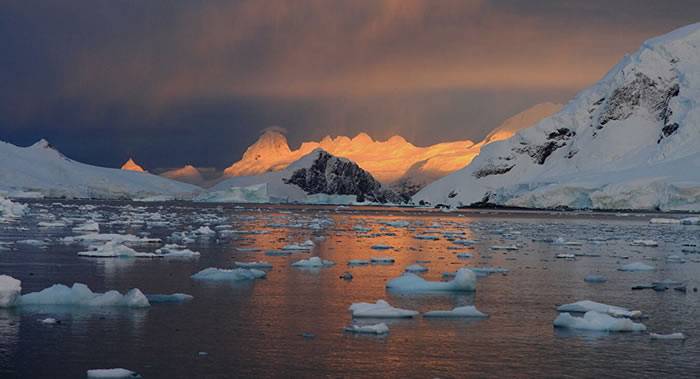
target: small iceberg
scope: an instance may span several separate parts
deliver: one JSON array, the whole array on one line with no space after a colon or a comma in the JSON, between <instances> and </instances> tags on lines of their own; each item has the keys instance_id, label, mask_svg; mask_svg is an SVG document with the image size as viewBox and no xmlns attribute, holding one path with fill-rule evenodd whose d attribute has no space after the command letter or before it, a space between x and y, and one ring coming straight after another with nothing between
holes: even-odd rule
<instances>
[{"instance_id":1,"label":"small iceberg","mask_svg":"<svg viewBox=\"0 0 700 379\"><path fill-rule=\"evenodd\" d=\"M402 309L393 307L387 302L383 300L379 300L375 303L353 303L349 308L353 318L411 318L419 314L417 311Z\"/></svg>"},{"instance_id":2,"label":"small iceberg","mask_svg":"<svg viewBox=\"0 0 700 379\"><path fill-rule=\"evenodd\" d=\"M99 232L100 228L98 223L94 221L89 221L82 224L80 225L72 228L72 231L77 232Z\"/></svg>"},{"instance_id":3,"label":"small iceberg","mask_svg":"<svg viewBox=\"0 0 700 379\"><path fill-rule=\"evenodd\" d=\"M592 274L588 275L584 278L584 282L591 283L604 283L608 280L605 276Z\"/></svg>"},{"instance_id":4,"label":"small iceberg","mask_svg":"<svg viewBox=\"0 0 700 379\"><path fill-rule=\"evenodd\" d=\"M390 245L384 244L376 244L371 246L371 249L378 250L388 250L394 248Z\"/></svg>"},{"instance_id":5,"label":"small iceberg","mask_svg":"<svg viewBox=\"0 0 700 379\"><path fill-rule=\"evenodd\" d=\"M105 258L128 257L150 257L154 254L144 253L138 253L133 249L117 242L108 242L102 245L90 247L90 250L76 253L78 256L87 257Z\"/></svg>"},{"instance_id":6,"label":"small iceberg","mask_svg":"<svg viewBox=\"0 0 700 379\"><path fill-rule=\"evenodd\" d=\"M112 379L135 378L141 378L141 376L135 372L126 369L120 368L113 368L109 369L92 369L87 371L87 378L90 379Z\"/></svg>"},{"instance_id":7,"label":"small iceberg","mask_svg":"<svg viewBox=\"0 0 700 379\"><path fill-rule=\"evenodd\" d=\"M14 305L20 306L43 305L57 305L103 307L119 307L142 308L149 307L150 303L146 297L140 290L136 288L129 290L126 294L122 294L114 290L103 293L96 293L91 291L89 287L81 283L75 283L70 287L60 284L56 284L41 291L26 294L21 296L16 300Z\"/></svg>"},{"instance_id":8,"label":"small iceberg","mask_svg":"<svg viewBox=\"0 0 700 379\"><path fill-rule=\"evenodd\" d=\"M561 305L556 310L560 312L572 312L585 313L589 311L593 311L610 315L616 317L623 317L636 318L641 317L642 313L641 311L631 311L625 308L616 306L609 305L588 300L584 300L573 303Z\"/></svg>"},{"instance_id":9,"label":"small iceberg","mask_svg":"<svg viewBox=\"0 0 700 379\"><path fill-rule=\"evenodd\" d=\"M405 268L405 271L408 272L416 273L421 272L427 272L428 270L429 269L425 267L418 264L413 264Z\"/></svg>"},{"instance_id":10,"label":"small iceberg","mask_svg":"<svg viewBox=\"0 0 700 379\"><path fill-rule=\"evenodd\" d=\"M292 265L293 267L310 268L318 268L331 266L335 264L333 261L328 260L324 260L319 257L312 257L308 259L303 259L293 263Z\"/></svg>"},{"instance_id":11,"label":"small iceberg","mask_svg":"<svg viewBox=\"0 0 700 379\"><path fill-rule=\"evenodd\" d=\"M0 308L7 308L15 305L16 301L19 297L21 292L21 281L7 275L0 275Z\"/></svg>"},{"instance_id":12,"label":"small iceberg","mask_svg":"<svg viewBox=\"0 0 700 379\"><path fill-rule=\"evenodd\" d=\"M314 241L308 240L300 244L289 244L281 248L283 249L280 250L295 251L297 250L302 251L309 250L313 249L314 245Z\"/></svg>"},{"instance_id":13,"label":"small iceberg","mask_svg":"<svg viewBox=\"0 0 700 379\"><path fill-rule=\"evenodd\" d=\"M515 245L495 245L490 247L491 250L503 250L512 251L520 249Z\"/></svg>"},{"instance_id":14,"label":"small iceberg","mask_svg":"<svg viewBox=\"0 0 700 379\"><path fill-rule=\"evenodd\" d=\"M382 265L393 264L396 260L392 257L371 257L369 261L373 264L378 264Z\"/></svg>"},{"instance_id":15,"label":"small iceberg","mask_svg":"<svg viewBox=\"0 0 700 379\"><path fill-rule=\"evenodd\" d=\"M683 333L677 332L679 333L665 334L650 333L650 337L651 339L660 340L684 340L687 338Z\"/></svg>"},{"instance_id":16,"label":"small iceberg","mask_svg":"<svg viewBox=\"0 0 700 379\"><path fill-rule=\"evenodd\" d=\"M351 259L353 260L349 260L347 263L348 266L353 266L366 265L370 264L370 262L369 260L357 259Z\"/></svg>"},{"instance_id":17,"label":"small iceberg","mask_svg":"<svg viewBox=\"0 0 700 379\"><path fill-rule=\"evenodd\" d=\"M622 267L618 268L619 271L628 272L635 272L654 271L656 267L645 264L645 263L640 262L635 262L626 265L620 266Z\"/></svg>"},{"instance_id":18,"label":"small iceberg","mask_svg":"<svg viewBox=\"0 0 700 379\"><path fill-rule=\"evenodd\" d=\"M384 323L378 323L380 324L368 325L350 325L344 329L346 332L362 334L372 334L381 335L388 334L389 330L388 326Z\"/></svg>"},{"instance_id":19,"label":"small iceberg","mask_svg":"<svg viewBox=\"0 0 700 379\"><path fill-rule=\"evenodd\" d=\"M475 306L460 306L462 307L457 307L450 310L444 310L430 311L423 314L424 317L433 318L485 318L489 316L477 310Z\"/></svg>"},{"instance_id":20,"label":"small iceberg","mask_svg":"<svg viewBox=\"0 0 700 379\"><path fill-rule=\"evenodd\" d=\"M406 273L399 277L391 280L387 282L386 287L391 290L411 292L451 291L476 291L476 274L469 269L463 268L458 270L453 280L445 282L429 281L413 273Z\"/></svg>"},{"instance_id":21,"label":"small iceberg","mask_svg":"<svg viewBox=\"0 0 700 379\"><path fill-rule=\"evenodd\" d=\"M235 281L252 280L266 277L266 272L260 270L254 269L237 268L233 269L223 269L210 267L192 275L191 278L197 280L220 281Z\"/></svg>"},{"instance_id":22,"label":"small iceberg","mask_svg":"<svg viewBox=\"0 0 700 379\"><path fill-rule=\"evenodd\" d=\"M635 240L630 243L631 246L652 247L658 247L658 242L657 242L653 240L643 240L639 239L641 240Z\"/></svg>"},{"instance_id":23,"label":"small iceberg","mask_svg":"<svg viewBox=\"0 0 700 379\"><path fill-rule=\"evenodd\" d=\"M616 332L641 332L647 329L645 325L641 323L636 323L627 318L619 318L613 317L607 314L601 313L594 311L588 311L581 317L575 317L568 313L562 313L555 319L553 323L555 327L573 329L593 331Z\"/></svg>"}]
</instances>

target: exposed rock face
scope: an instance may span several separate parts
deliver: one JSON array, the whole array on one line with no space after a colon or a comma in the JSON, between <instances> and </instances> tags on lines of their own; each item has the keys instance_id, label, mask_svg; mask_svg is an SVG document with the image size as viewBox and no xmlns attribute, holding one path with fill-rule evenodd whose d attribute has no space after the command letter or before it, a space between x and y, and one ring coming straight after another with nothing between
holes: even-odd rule
<instances>
[{"instance_id":1,"label":"exposed rock face","mask_svg":"<svg viewBox=\"0 0 700 379\"><path fill-rule=\"evenodd\" d=\"M321 149L316 149L280 171L268 172L258 175L233 177L220 182L198 197L198 200L212 202L294 203L333 204L350 204L356 202L402 203L405 200L383 186L369 173L351 160L337 157Z\"/></svg>"},{"instance_id":2,"label":"exposed rock face","mask_svg":"<svg viewBox=\"0 0 700 379\"><path fill-rule=\"evenodd\" d=\"M310 167L297 169L289 178L283 179L285 183L298 186L308 194L349 195L357 195L357 201L370 201L384 203L388 202L397 203L403 201L396 194L389 190L383 189L381 184L373 178L373 176L348 159L338 158L324 151L320 151Z\"/></svg>"}]
</instances>

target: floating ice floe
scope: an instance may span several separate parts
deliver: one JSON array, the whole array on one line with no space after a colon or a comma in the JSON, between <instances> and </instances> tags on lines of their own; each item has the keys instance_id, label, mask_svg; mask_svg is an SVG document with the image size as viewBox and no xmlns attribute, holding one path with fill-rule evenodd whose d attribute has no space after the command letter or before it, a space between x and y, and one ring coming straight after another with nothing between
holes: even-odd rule
<instances>
[{"instance_id":1,"label":"floating ice floe","mask_svg":"<svg viewBox=\"0 0 700 379\"><path fill-rule=\"evenodd\" d=\"M98 223L94 221L88 221L78 226L72 228L72 231L77 232L99 232L100 228Z\"/></svg>"},{"instance_id":2,"label":"floating ice floe","mask_svg":"<svg viewBox=\"0 0 700 379\"><path fill-rule=\"evenodd\" d=\"M561 253L554 256L558 259L575 259L575 255L574 254L566 253Z\"/></svg>"},{"instance_id":3,"label":"floating ice floe","mask_svg":"<svg viewBox=\"0 0 700 379\"><path fill-rule=\"evenodd\" d=\"M635 262L625 265L621 266L621 267L617 269L620 271L629 272L633 272L654 271L656 267L645 264L641 262Z\"/></svg>"},{"instance_id":4,"label":"floating ice floe","mask_svg":"<svg viewBox=\"0 0 700 379\"><path fill-rule=\"evenodd\" d=\"M141 376L135 372L126 369L120 368L112 368L108 369L95 369L87 370L87 379L113 379L136 378L141 378Z\"/></svg>"},{"instance_id":5,"label":"floating ice floe","mask_svg":"<svg viewBox=\"0 0 700 379\"><path fill-rule=\"evenodd\" d=\"M424 234L420 235L415 235L414 238L420 240L439 240L439 237L434 235L431 235Z\"/></svg>"},{"instance_id":6,"label":"floating ice floe","mask_svg":"<svg viewBox=\"0 0 700 379\"><path fill-rule=\"evenodd\" d=\"M477 241L473 240L455 240L450 242L454 243L453 244L465 246L469 246L473 245L477 243Z\"/></svg>"},{"instance_id":7,"label":"floating ice floe","mask_svg":"<svg viewBox=\"0 0 700 379\"><path fill-rule=\"evenodd\" d=\"M634 240L629 244L632 246L652 247L658 247L658 242L657 242L653 240L643 240L639 239L641 240Z\"/></svg>"},{"instance_id":8,"label":"floating ice floe","mask_svg":"<svg viewBox=\"0 0 700 379\"><path fill-rule=\"evenodd\" d=\"M196 258L201 255L199 252L193 251L182 246L174 244L168 244L160 248L155 251L155 257L174 258Z\"/></svg>"},{"instance_id":9,"label":"floating ice floe","mask_svg":"<svg viewBox=\"0 0 700 379\"><path fill-rule=\"evenodd\" d=\"M105 243L109 242L120 243L130 245L139 245L158 244L162 243L162 240L158 238L139 237L134 235L128 234L97 233L96 233L87 234L76 236L71 236L61 239L65 243L81 243L93 245L99 243Z\"/></svg>"},{"instance_id":10,"label":"floating ice floe","mask_svg":"<svg viewBox=\"0 0 700 379\"><path fill-rule=\"evenodd\" d=\"M472 254L466 253L460 253L456 254L456 256L458 259L469 259L473 257Z\"/></svg>"},{"instance_id":11,"label":"floating ice floe","mask_svg":"<svg viewBox=\"0 0 700 379\"><path fill-rule=\"evenodd\" d=\"M372 229L368 227L362 226L364 225L355 225L354 227L353 225L353 230L358 232L362 232L363 233L371 231Z\"/></svg>"},{"instance_id":12,"label":"floating ice floe","mask_svg":"<svg viewBox=\"0 0 700 379\"><path fill-rule=\"evenodd\" d=\"M363 334L374 334L381 335L389 333L389 327L384 323L378 323L380 324L368 325L351 325L343 329L347 332Z\"/></svg>"},{"instance_id":13,"label":"floating ice floe","mask_svg":"<svg viewBox=\"0 0 700 379\"><path fill-rule=\"evenodd\" d=\"M335 264L333 261L328 260L324 260L319 257L312 257L308 259L303 259L293 263L292 266L296 267L309 268L318 268L331 266Z\"/></svg>"},{"instance_id":14,"label":"floating ice floe","mask_svg":"<svg viewBox=\"0 0 700 379\"><path fill-rule=\"evenodd\" d=\"M46 319L42 319L38 320L40 323L50 325L58 323L56 322L58 321L54 318L44 318Z\"/></svg>"},{"instance_id":15,"label":"floating ice floe","mask_svg":"<svg viewBox=\"0 0 700 379\"><path fill-rule=\"evenodd\" d=\"M416 311L403 309L393 307L387 302L383 300L379 300L375 303L353 303L349 308L353 318L410 318L420 314Z\"/></svg>"},{"instance_id":16,"label":"floating ice floe","mask_svg":"<svg viewBox=\"0 0 700 379\"><path fill-rule=\"evenodd\" d=\"M9 221L17 219L22 217L28 212L29 208L27 205L14 202L1 196L0 197L0 222L5 221Z\"/></svg>"},{"instance_id":17,"label":"floating ice floe","mask_svg":"<svg viewBox=\"0 0 700 379\"><path fill-rule=\"evenodd\" d=\"M396 260L392 257L371 257L370 259L370 263L375 264L385 264L383 265L389 264L393 264Z\"/></svg>"},{"instance_id":18,"label":"floating ice floe","mask_svg":"<svg viewBox=\"0 0 700 379\"><path fill-rule=\"evenodd\" d=\"M233 263L238 267L245 268L246 268L269 269L273 267L270 263L263 261L245 262L241 262L237 261Z\"/></svg>"},{"instance_id":19,"label":"floating ice floe","mask_svg":"<svg viewBox=\"0 0 700 379\"><path fill-rule=\"evenodd\" d=\"M664 340L684 340L687 338L683 333L677 332L679 333L664 334L650 333L650 337L651 339Z\"/></svg>"},{"instance_id":20,"label":"floating ice floe","mask_svg":"<svg viewBox=\"0 0 700 379\"><path fill-rule=\"evenodd\" d=\"M641 323L636 323L627 318L619 318L613 317L607 314L601 313L594 311L588 311L581 317L575 317L568 313L562 313L553 321L554 327L593 331L620 332L641 332L647 329L645 325Z\"/></svg>"},{"instance_id":21,"label":"floating ice floe","mask_svg":"<svg viewBox=\"0 0 700 379\"><path fill-rule=\"evenodd\" d=\"M607 281L607 279L606 277L601 275L596 275L593 274L586 276L584 279L585 282L590 283L603 283Z\"/></svg>"},{"instance_id":22,"label":"floating ice floe","mask_svg":"<svg viewBox=\"0 0 700 379\"><path fill-rule=\"evenodd\" d=\"M289 244L283 247L282 246L282 250L309 250L313 249L314 245L314 241L308 240L304 242L299 244Z\"/></svg>"},{"instance_id":23,"label":"floating ice floe","mask_svg":"<svg viewBox=\"0 0 700 379\"><path fill-rule=\"evenodd\" d=\"M376 244L371 246L371 249L378 250L388 250L394 248L390 245L384 244Z\"/></svg>"},{"instance_id":24,"label":"floating ice floe","mask_svg":"<svg viewBox=\"0 0 700 379\"><path fill-rule=\"evenodd\" d=\"M130 290L123 295L117 291L114 290L103 293L96 293L92 291L85 284L79 283L75 283L70 287L60 284L56 284L40 291L19 296L13 304L17 306L43 305L81 306L100 307L121 307L142 308L151 306L149 301L139 289L135 288Z\"/></svg>"},{"instance_id":25,"label":"floating ice floe","mask_svg":"<svg viewBox=\"0 0 700 379\"><path fill-rule=\"evenodd\" d=\"M649 223L654 224L680 224L681 220L680 219L662 218L654 218L650 219Z\"/></svg>"},{"instance_id":26,"label":"floating ice floe","mask_svg":"<svg viewBox=\"0 0 700 379\"><path fill-rule=\"evenodd\" d=\"M153 253L140 253L135 251L135 250L120 243L109 242L102 245L92 246L91 245L90 250L76 253L78 256L89 257L107 258L112 257L152 257Z\"/></svg>"},{"instance_id":27,"label":"floating ice floe","mask_svg":"<svg viewBox=\"0 0 700 379\"><path fill-rule=\"evenodd\" d=\"M37 224L38 227L43 228L62 228L67 226L68 225L64 222L56 221L46 222L48 221L42 221Z\"/></svg>"},{"instance_id":28,"label":"floating ice floe","mask_svg":"<svg viewBox=\"0 0 700 379\"><path fill-rule=\"evenodd\" d=\"M415 273L420 272L427 272L428 270L429 269L425 267L418 264L413 264L405 268L406 273L407 272L411 272Z\"/></svg>"},{"instance_id":29,"label":"floating ice floe","mask_svg":"<svg viewBox=\"0 0 700 379\"><path fill-rule=\"evenodd\" d=\"M216 231L207 226L202 226L192 232L195 234L201 236L212 236L216 235Z\"/></svg>"},{"instance_id":30,"label":"floating ice floe","mask_svg":"<svg viewBox=\"0 0 700 379\"><path fill-rule=\"evenodd\" d=\"M7 275L0 275L0 308L5 308L10 307L15 305L16 301L19 297L21 292L21 281Z\"/></svg>"},{"instance_id":31,"label":"floating ice floe","mask_svg":"<svg viewBox=\"0 0 700 379\"><path fill-rule=\"evenodd\" d=\"M173 294L149 294L145 295L150 303L182 303L190 301L194 298L192 295L181 293L175 293Z\"/></svg>"},{"instance_id":32,"label":"floating ice floe","mask_svg":"<svg viewBox=\"0 0 700 379\"><path fill-rule=\"evenodd\" d=\"M382 221L378 223L388 226L395 227L406 227L410 225L411 224L407 221Z\"/></svg>"},{"instance_id":33,"label":"floating ice floe","mask_svg":"<svg viewBox=\"0 0 700 379\"><path fill-rule=\"evenodd\" d=\"M621 317L636 318L641 317L642 313L641 311L631 311L628 309L621 307L609 305L588 300L584 300L573 303L561 305L556 310L560 312L573 312L584 313L590 311L594 311L610 315L616 317Z\"/></svg>"},{"instance_id":34,"label":"floating ice floe","mask_svg":"<svg viewBox=\"0 0 700 379\"><path fill-rule=\"evenodd\" d=\"M514 250L518 250L518 247L515 245L495 245L490 247L491 250L510 250L510 251Z\"/></svg>"},{"instance_id":35,"label":"floating ice floe","mask_svg":"<svg viewBox=\"0 0 700 379\"><path fill-rule=\"evenodd\" d=\"M369 260L359 259L352 259L347 262L348 267L349 266L367 265L371 263L370 262Z\"/></svg>"},{"instance_id":36,"label":"floating ice floe","mask_svg":"<svg viewBox=\"0 0 700 379\"><path fill-rule=\"evenodd\" d=\"M469 269L463 268L458 270L453 280L445 282L433 281L429 281L413 273L405 273L401 276L387 282L386 287L392 290L412 292L447 291L476 291L476 274Z\"/></svg>"},{"instance_id":37,"label":"floating ice floe","mask_svg":"<svg viewBox=\"0 0 700 379\"><path fill-rule=\"evenodd\" d=\"M484 318L489 316L477 310L475 306L460 306L462 307L457 307L450 310L442 310L430 311L423 314L424 317L433 318L466 318L470 317L479 318Z\"/></svg>"},{"instance_id":38,"label":"floating ice floe","mask_svg":"<svg viewBox=\"0 0 700 379\"><path fill-rule=\"evenodd\" d=\"M252 280L266 277L266 272L260 270L254 269L237 268L233 269L224 269L211 267L202 270L197 273L192 275L191 278L197 280L220 281L233 281Z\"/></svg>"}]
</instances>

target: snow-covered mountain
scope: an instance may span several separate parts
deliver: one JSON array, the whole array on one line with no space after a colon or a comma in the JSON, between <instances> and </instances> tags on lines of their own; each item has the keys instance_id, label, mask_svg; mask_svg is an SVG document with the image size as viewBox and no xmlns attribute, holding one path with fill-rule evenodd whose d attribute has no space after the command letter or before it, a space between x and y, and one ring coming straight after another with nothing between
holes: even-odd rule
<instances>
[{"instance_id":1,"label":"snow-covered mountain","mask_svg":"<svg viewBox=\"0 0 700 379\"><path fill-rule=\"evenodd\" d=\"M509 138L520 130L534 125L543 119L559 111L564 105L547 102L535 105L505 120L501 125L494 129L480 142L465 149L456 149L452 152L436 155L428 159L414 163L400 178L389 185L392 189L401 194L409 197L413 195L425 186L468 165L479 153L486 144Z\"/></svg>"},{"instance_id":2,"label":"snow-covered mountain","mask_svg":"<svg viewBox=\"0 0 700 379\"><path fill-rule=\"evenodd\" d=\"M316 149L320 148L335 156L346 158L351 160L370 173L378 180L383 183L389 183L398 179L416 163L421 161L425 161L438 156L449 156L457 158L447 160L450 166L447 171L463 167L465 163L460 166L459 158L469 153L469 148L475 144L468 140L436 144L428 147L417 147L399 136L394 136L385 141L376 141L364 132L352 138L341 136L333 138L328 135L319 142L304 142L297 150L291 150L284 135L276 131L267 131L254 144L249 147L240 160L225 170L225 176L245 176L256 175L271 171L279 171Z\"/></svg>"},{"instance_id":3,"label":"snow-covered mountain","mask_svg":"<svg viewBox=\"0 0 700 379\"><path fill-rule=\"evenodd\" d=\"M141 172L145 172L145 169L134 161L133 158L129 158L121 167L122 170L132 171Z\"/></svg>"},{"instance_id":4,"label":"snow-covered mountain","mask_svg":"<svg viewBox=\"0 0 700 379\"><path fill-rule=\"evenodd\" d=\"M556 114L506 140L486 145L470 165L429 185L414 196L414 201L455 206L489 203L513 206L619 209L700 210L700 108L700 23L687 26L660 37L646 41L636 53L627 56L593 86L583 91Z\"/></svg>"},{"instance_id":5,"label":"snow-covered mountain","mask_svg":"<svg viewBox=\"0 0 700 379\"><path fill-rule=\"evenodd\" d=\"M180 168L166 171L158 175L166 178L174 180L199 186L202 186L206 181L203 176L199 169L191 165L186 165Z\"/></svg>"},{"instance_id":6,"label":"snow-covered mountain","mask_svg":"<svg viewBox=\"0 0 700 379\"><path fill-rule=\"evenodd\" d=\"M391 191L386 189L370 174L348 159L336 157L321 149L316 149L281 170L250 176L238 176L223 181L198 196L195 200L210 202L225 202L288 203L292 202L305 203L345 203L364 202L393 203L402 202L401 198Z\"/></svg>"},{"instance_id":7,"label":"snow-covered mountain","mask_svg":"<svg viewBox=\"0 0 700 379\"><path fill-rule=\"evenodd\" d=\"M180 198L188 198L200 188L191 185L174 181L147 173L93 166L74 161L64 156L56 150L44 139L29 147L20 147L0 141L0 192L5 192L11 196L24 193L37 193L50 197L89 198L139 198L163 195Z\"/></svg>"},{"instance_id":8,"label":"snow-covered mountain","mask_svg":"<svg viewBox=\"0 0 700 379\"><path fill-rule=\"evenodd\" d=\"M242 158L224 171L225 176L245 176L258 175L266 172L282 170L305 155L316 149L320 148L335 156L350 159L369 172L378 180L402 193L407 193L411 195L428 183L465 167L479 152L486 143L508 138L519 129L530 126L560 109L562 105L549 103L537 105L510 118L497 128L483 141L477 143L467 140L440 143L425 147L417 147L400 136L394 136L385 141L376 141L364 132L352 138L344 136L334 137L327 136L318 142L305 142L296 150L290 149L286 137L278 131L272 130L266 132L252 145L247 149Z\"/></svg>"}]
</instances>

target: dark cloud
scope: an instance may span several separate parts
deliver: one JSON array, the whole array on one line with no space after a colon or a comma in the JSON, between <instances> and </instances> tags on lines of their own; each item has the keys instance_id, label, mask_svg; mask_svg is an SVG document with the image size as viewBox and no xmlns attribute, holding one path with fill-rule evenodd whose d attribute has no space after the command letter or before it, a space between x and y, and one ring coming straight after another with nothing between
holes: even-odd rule
<instances>
[{"instance_id":1,"label":"dark cloud","mask_svg":"<svg viewBox=\"0 0 700 379\"><path fill-rule=\"evenodd\" d=\"M236 159L264 128L274 125L285 128L293 144L328 134L352 134L365 130L380 139L398 133L421 145L456 138L481 138L487 130L511 115L543 100L564 102L578 90L600 78L624 53L634 51L643 40L695 21L700 13L700 2L679 0L559 1L368 0L230 1L204 1L76 0L68 2L8 0L0 4L0 139L26 144L45 136L71 157L93 163L113 166L132 155L149 167L171 167L189 162L199 165L224 167Z\"/></svg>"}]
</instances>

